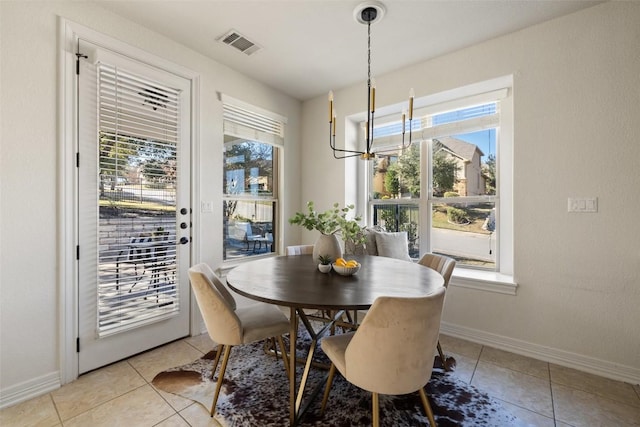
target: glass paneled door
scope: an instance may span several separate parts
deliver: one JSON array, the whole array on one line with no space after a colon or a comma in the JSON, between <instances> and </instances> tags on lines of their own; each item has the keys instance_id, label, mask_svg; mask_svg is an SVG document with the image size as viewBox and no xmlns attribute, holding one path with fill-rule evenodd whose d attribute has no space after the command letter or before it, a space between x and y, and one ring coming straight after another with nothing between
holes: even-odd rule
<instances>
[{"instance_id":1,"label":"glass paneled door","mask_svg":"<svg viewBox=\"0 0 640 427\"><path fill-rule=\"evenodd\" d=\"M190 181L189 176L190 148L190 81L173 74L127 58L80 40L77 52L88 57L81 58L78 91L78 215L79 257L78 263L79 373L88 371L187 335L189 331L189 284L187 274L190 255Z\"/></svg>"}]
</instances>

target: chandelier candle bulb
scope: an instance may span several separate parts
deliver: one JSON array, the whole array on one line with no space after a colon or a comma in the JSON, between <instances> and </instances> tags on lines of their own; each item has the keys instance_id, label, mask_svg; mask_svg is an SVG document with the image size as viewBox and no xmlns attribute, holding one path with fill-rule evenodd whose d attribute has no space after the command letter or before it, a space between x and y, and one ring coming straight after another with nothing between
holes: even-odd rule
<instances>
[{"instance_id":1,"label":"chandelier candle bulb","mask_svg":"<svg viewBox=\"0 0 640 427\"><path fill-rule=\"evenodd\" d=\"M373 113L375 110L375 95L376 89L375 80L373 79L371 79L371 112Z\"/></svg>"},{"instance_id":2,"label":"chandelier candle bulb","mask_svg":"<svg viewBox=\"0 0 640 427\"><path fill-rule=\"evenodd\" d=\"M335 138L336 132L336 117L337 115L334 110L334 113L333 118L331 124L332 122L332 134Z\"/></svg>"},{"instance_id":3,"label":"chandelier candle bulb","mask_svg":"<svg viewBox=\"0 0 640 427\"><path fill-rule=\"evenodd\" d=\"M406 117L406 113L403 109L402 114L402 132L404 135L405 131L405 125Z\"/></svg>"},{"instance_id":4,"label":"chandelier candle bulb","mask_svg":"<svg viewBox=\"0 0 640 427\"><path fill-rule=\"evenodd\" d=\"M333 93L334 92L330 91L328 96L329 104L329 120L331 123L332 119L335 119L335 115L333 109Z\"/></svg>"},{"instance_id":5,"label":"chandelier candle bulb","mask_svg":"<svg viewBox=\"0 0 640 427\"><path fill-rule=\"evenodd\" d=\"M412 120L413 116L413 108L414 96L415 96L413 88L411 88L409 92L409 120Z\"/></svg>"}]
</instances>

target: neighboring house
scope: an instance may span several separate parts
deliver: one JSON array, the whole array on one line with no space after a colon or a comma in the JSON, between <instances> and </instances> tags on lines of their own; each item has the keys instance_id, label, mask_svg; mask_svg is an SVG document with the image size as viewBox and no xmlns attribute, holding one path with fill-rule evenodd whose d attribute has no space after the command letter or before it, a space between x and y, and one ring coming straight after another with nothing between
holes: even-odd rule
<instances>
[{"instance_id":1,"label":"neighboring house","mask_svg":"<svg viewBox=\"0 0 640 427\"><path fill-rule=\"evenodd\" d=\"M444 152L447 156L456 160L458 167L454 189L460 196L471 196L482 195L486 193L486 184L482 169L481 161L484 154L476 145L462 140L451 137L442 137L434 140L435 153ZM372 183L374 191L384 195L388 193L385 187L384 181L389 165L398 160L397 155L382 157L377 164L377 168Z\"/></svg>"},{"instance_id":2,"label":"neighboring house","mask_svg":"<svg viewBox=\"0 0 640 427\"><path fill-rule=\"evenodd\" d=\"M434 140L435 146L437 147L434 154L438 152L444 152L449 156L456 160L459 168L457 172L456 183L453 189L461 196L473 196L485 194L486 190L485 178L482 173L481 160L484 154L476 145L451 137L442 137Z\"/></svg>"}]
</instances>

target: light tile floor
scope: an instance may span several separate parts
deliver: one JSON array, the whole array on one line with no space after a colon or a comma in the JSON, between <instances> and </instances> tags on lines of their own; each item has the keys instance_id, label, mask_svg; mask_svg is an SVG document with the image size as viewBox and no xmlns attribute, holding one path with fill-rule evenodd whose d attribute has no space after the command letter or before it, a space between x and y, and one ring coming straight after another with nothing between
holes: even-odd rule
<instances>
[{"instance_id":1,"label":"light tile floor","mask_svg":"<svg viewBox=\"0 0 640 427\"><path fill-rule=\"evenodd\" d=\"M150 383L156 374L168 368L191 362L212 348L213 344L205 334L175 342L87 374L51 393L0 411L0 427L25 426L77 426L81 427L118 426L136 427L157 426L167 427L180 426L219 426L202 406L189 400L157 390ZM605 426L609 427L640 426L640 386L611 380L447 336L441 336L440 341L446 353L457 358L456 376L497 398L526 425L549 427Z\"/></svg>"}]
</instances>

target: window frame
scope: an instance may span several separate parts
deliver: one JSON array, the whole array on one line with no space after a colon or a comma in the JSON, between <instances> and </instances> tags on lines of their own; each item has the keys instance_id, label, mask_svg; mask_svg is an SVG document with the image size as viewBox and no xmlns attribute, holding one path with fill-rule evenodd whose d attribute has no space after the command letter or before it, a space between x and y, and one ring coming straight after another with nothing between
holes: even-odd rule
<instances>
[{"instance_id":1,"label":"window frame","mask_svg":"<svg viewBox=\"0 0 640 427\"><path fill-rule=\"evenodd\" d=\"M423 117L450 110L459 109L485 102L499 101L499 121L497 125L496 168L496 176L498 185L494 199L497 220L499 229L496 233L496 263L495 270L483 270L457 265L451 280L452 285L495 292L516 295L517 284L514 278L513 188L513 76L502 77L415 99L416 112L414 116ZM429 251L431 244L431 211L433 203L440 203L443 199L434 199L429 185L430 179L425 173L421 173L421 187L420 198L383 200L371 198L372 183L371 162L361 162L358 172L363 178L359 198L366 208L368 225L373 223L373 204L418 204L420 211L419 235L420 239L420 256ZM424 138L420 135L419 139L421 170L430 173L431 157L431 136ZM386 110L393 113L401 111L402 106L399 104ZM484 196L459 198L471 202ZM385 118L381 117L378 121L383 122Z\"/></svg>"},{"instance_id":2,"label":"window frame","mask_svg":"<svg viewBox=\"0 0 640 427\"><path fill-rule=\"evenodd\" d=\"M273 203L272 225L272 237L271 244L274 250L241 257L227 258L223 256L223 270L236 264L260 258L279 255L280 251L280 243L282 239L282 218L281 181L283 172L282 167L285 148L284 137L287 118L236 99L224 94L219 94L223 105L223 146L225 136L227 135L250 141L269 145L273 148L272 159L272 194L268 196L253 195L245 193L239 194L227 194L223 187L222 192L222 202L232 201L249 202L268 202ZM223 218L222 236L223 252L225 251L224 244L225 235ZM226 170L223 165L222 174Z\"/></svg>"}]
</instances>

